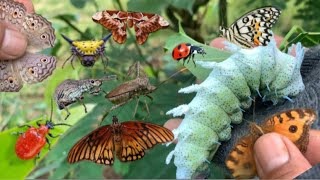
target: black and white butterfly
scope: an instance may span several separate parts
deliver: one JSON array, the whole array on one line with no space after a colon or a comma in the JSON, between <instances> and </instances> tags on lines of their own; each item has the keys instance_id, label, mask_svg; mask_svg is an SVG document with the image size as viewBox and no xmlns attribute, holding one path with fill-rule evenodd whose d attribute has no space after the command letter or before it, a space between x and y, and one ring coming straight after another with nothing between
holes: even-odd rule
<instances>
[{"instance_id":1,"label":"black and white butterfly","mask_svg":"<svg viewBox=\"0 0 320 180\"><path fill-rule=\"evenodd\" d=\"M224 27L220 26L219 30L220 30L221 35L231 42L241 46L245 48L251 48L257 46L266 46L270 42L270 38L272 35L271 29L272 27L278 19L281 13L280 9L270 6L264 7L256 9L247 13L234 22L229 28Z\"/></svg>"}]
</instances>

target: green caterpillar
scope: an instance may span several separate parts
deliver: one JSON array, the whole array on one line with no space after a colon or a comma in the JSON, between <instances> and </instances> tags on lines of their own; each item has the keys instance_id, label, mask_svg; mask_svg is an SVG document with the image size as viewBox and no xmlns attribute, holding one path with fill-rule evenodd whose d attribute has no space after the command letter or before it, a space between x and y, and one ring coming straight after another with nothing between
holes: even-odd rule
<instances>
[{"instance_id":1,"label":"green caterpillar","mask_svg":"<svg viewBox=\"0 0 320 180\"><path fill-rule=\"evenodd\" d=\"M191 93L196 92L196 97L188 104L182 105L166 112L175 116L180 116L184 114L184 119L178 128L173 131L178 142L174 150L168 156L166 161L167 165L175 155L174 162L177 168L176 177L179 179L188 179L194 177L197 171L204 168L214 155L220 144L219 142L229 140L231 136L231 123L239 124L242 120L243 114L243 110L250 107L254 97L259 96L265 101L271 101L275 104L282 100L286 99L292 101L290 97L295 96L305 89L300 72L300 68L304 54L304 50L300 43L297 44L295 57L282 52L277 48L273 38L267 46L261 46L251 49L241 49L233 44L229 44L229 49L233 50L234 54L224 61L220 63L210 62L202 62L198 61L197 64L213 70L209 76L200 85L194 85L181 89L178 93ZM291 48L288 53L291 54Z\"/></svg>"}]
</instances>

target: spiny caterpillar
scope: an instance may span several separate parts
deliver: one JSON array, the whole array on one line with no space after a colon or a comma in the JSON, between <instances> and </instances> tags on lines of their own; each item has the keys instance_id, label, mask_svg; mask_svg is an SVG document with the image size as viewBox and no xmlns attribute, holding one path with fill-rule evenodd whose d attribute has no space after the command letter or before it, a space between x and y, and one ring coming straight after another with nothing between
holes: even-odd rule
<instances>
[{"instance_id":1,"label":"spiny caterpillar","mask_svg":"<svg viewBox=\"0 0 320 180\"><path fill-rule=\"evenodd\" d=\"M200 85L193 85L179 90L179 93L191 93L196 92L194 99L188 104L180 105L166 113L175 116L180 116L184 114L184 119L178 128L173 131L178 142L175 148L168 156L166 162L168 164L174 155L174 163L177 167L176 178L181 179L189 179L195 176L199 169L203 169L212 158L219 146L221 141L229 140L231 136L231 123L239 124L242 120L244 109L248 109L251 105L254 97L259 96L265 101L271 101L275 104L284 99L292 101L290 97L295 96L305 89L300 72L300 68L304 54L303 48L299 42L296 47L296 57L281 52L276 46L273 38L267 46L261 46L251 49L242 49L230 43L228 48L233 49L234 54L224 61L220 63L212 62L197 62L197 64L213 70L209 76ZM291 48L288 53L291 54Z\"/></svg>"}]
</instances>

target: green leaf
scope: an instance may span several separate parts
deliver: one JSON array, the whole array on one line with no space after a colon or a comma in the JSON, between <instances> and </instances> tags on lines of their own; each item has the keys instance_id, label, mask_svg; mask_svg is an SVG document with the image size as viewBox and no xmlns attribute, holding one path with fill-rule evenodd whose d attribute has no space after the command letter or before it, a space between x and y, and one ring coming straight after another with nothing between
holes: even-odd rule
<instances>
[{"instance_id":1,"label":"green leaf","mask_svg":"<svg viewBox=\"0 0 320 180\"><path fill-rule=\"evenodd\" d=\"M129 0L127 6L128 7L128 11L143 12L159 14L161 14L162 9L163 10L169 5L167 1L165 0L151 1L153 0Z\"/></svg>"},{"instance_id":2,"label":"green leaf","mask_svg":"<svg viewBox=\"0 0 320 180\"><path fill-rule=\"evenodd\" d=\"M291 29L284 38L280 45L279 49L282 50L287 51L290 46L299 42L301 42L304 47L311 47L319 44L320 42L320 32L306 32L305 30L298 26L293 26Z\"/></svg>"},{"instance_id":3,"label":"green leaf","mask_svg":"<svg viewBox=\"0 0 320 180\"><path fill-rule=\"evenodd\" d=\"M230 52L220 50L216 48L202 44L194 40L185 34L180 24L179 26L179 33L177 33L169 37L164 47L166 51L170 51L171 52L178 44L183 43L189 43L193 45L199 46L203 48L207 54L206 53L203 58L202 56L196 54L194 60L197 61L209 61L220 62L228 58L231 54ZM193 75L194 74L198 79L203 80L208 76L211 71L211 70L203 68L200 66L194 67L194 64L190 61L189 63L185 62L185 67L189 69ZM179 63L183 65L183 60L180 60Z\"/></svg>"},{"instance_id":4,"label":"green leaf","mask_svg":"<svg viewBox=\"0 0 320 180\"><path fill-rule=\"evenodd\" d=\"M1 146L0 151L1 156L0 163L0 168L2 173L0 173L0 179L25 179L30 172L34 169L35 165L34 160L22 160L17 157L15 153L15 146L18 136L11 133L24 132L28 129L26 128L22 128L16 127L11 129L4 131L0 133L0 142ZM79 106L80 107L71 108L69 112L77 114L77 117L70 117L67 123L71 125L80 119L77 118L84 116L83 107ZM49 132L51 132L54 135L62 134L70 128L67 126L57 126ZM36 160L38 162L42 160L44 156L48 153L49 149L47 144L42 150L40 154L40 158ZM55 138L49 138L51 144L51 148L54 149L54 146L60 137ZM45 118L37 118L27 124L29 125L36 126L36 121L43 120ZM92 110L92 106L88 106L88 109ZM44 123L45 121L41 122Z\"/></svg>"},{"instance_id":5,"label":"green leaf","mask_svg":"<svg viewBox=\"0 0 320 180\"><path fill-rule=\"evenodd\" d=\"M170 2L172 6L177 7L175 8L183 9L187 10L190 14L193 14L193 10L192 9L195 2L195 0L187 0L189 1L183 0L171 0L171 2Z\"/></svg>"},{"instance_id":6,"label":"green leaf","mask_svg":"<svg viewBox=\"0 0 320 180\"><path fill-rule=\"evenodd\" d=\"M87 0L70 0L71 4L77 8L83 8L86 4Z\"/></svg>"}]
</instances>

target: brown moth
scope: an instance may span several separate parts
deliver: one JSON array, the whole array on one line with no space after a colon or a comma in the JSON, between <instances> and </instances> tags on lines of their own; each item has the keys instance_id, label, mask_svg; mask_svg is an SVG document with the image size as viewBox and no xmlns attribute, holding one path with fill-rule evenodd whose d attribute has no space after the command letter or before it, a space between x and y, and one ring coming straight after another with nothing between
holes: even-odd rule
<instances>
[{"instance_id":1,"label":"brown moth","mask_svg":"<svg viewBox=\"0 0 320 180\"><path fill-rule=\"evenodd\" d=\"M134 27L136 34L136 41L140 44L144 44L147 39L150 33L151 33L163 28L168 28L169 24L164 18L157 14L146 13L136 12L130 12L114 10L103 10L105 11L98 12L92 16L93 21L100 24L111 31L113 38L116 42L121 44L125 42L127 35L126 31L127 25L129 28Z\"/></svg>"}]
</instances>

